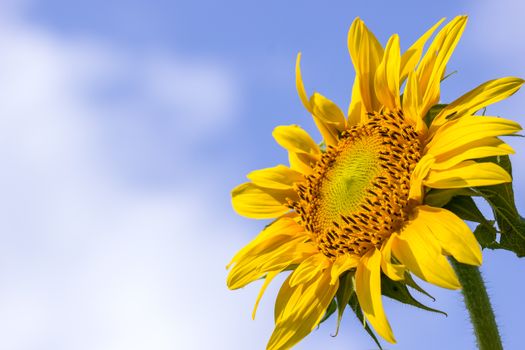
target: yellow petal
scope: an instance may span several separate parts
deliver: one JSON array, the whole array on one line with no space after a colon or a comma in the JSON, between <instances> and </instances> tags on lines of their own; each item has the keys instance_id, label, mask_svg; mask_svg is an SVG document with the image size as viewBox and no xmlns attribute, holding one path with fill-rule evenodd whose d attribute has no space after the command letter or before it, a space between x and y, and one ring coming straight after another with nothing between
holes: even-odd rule
<instances>
[{"instance_id":1,"label":"yellow petal","mask_svg":"<svg viewBox=\"0 0 525 350\"><path fill-rule=\"evenodd\" d=\"M285 190L292 189L294 183L302 182L306 180L303 175L299 172L291 169L283 165L278 165L278 166L270 168L261 169L253 171L247 175L247 178L251 180L255 185L262 187Z\"/></svg>"},{"instance_id":2,"label":"yellow petal","mask_svg":"<svg viewBox=\"0 0 525 350\"><path fill-rule=\"evenodd\" d=\"M405 116L409 119L416 128L416 130L419 134L424 135L426 134L426 125L423 120L420 109L422 104L420 95L419 91L417 74L414 72L409 72L408 78L404 93L403 102L403 112Z\"/></svg>"},{"instance_id":3,"label":"yellow petal","mask_svg":"<svg viewBox=\"0 0 525 350\"><path fill-rule=\"evenodd\" d=\"M339 132L343 130L346 122L344 115L333 102L316 93L309 100L303 83L300 66L301 53L297 54L296 67L296 88L304 106L312 115L317 126L327 145L333 145L337 144L338 136Z\"/></svg>"},{"instance_id":4,"label":"yellow petal","mask_svg":"<svg viewBox=\"0 0 525 350\"><path fill-rule=\"evenodd\" d=\"M296 59L296 65L295 69L296 77L296 88L299 96L304 106L308 111L312 111L309 101L308 96L306 92L302 78L301 69L300 67L301 53L299 52Z\"/></svg>"},{"instance_id":5,"label":"yellow petal","mask_svg":"<svg viewBox=\"0 0 525 350\"><path fill-rule=\"evenodd\" d=\"M324 123L332 125L339 131L345 130L346 126L345 115L337 105L333 102L327 98L317 92L312 95L311 99L311 103L313 106L313 114L323 120Z\"/></svg>"},{"instance_id":6,"label":"yellow petal","mask_svg":"<svg viewBox=\"0 0 525 350\"><path fill-rule=\"evenodd\" d=\"M278 274L282 272L283 271L276 270L278 271L272 271L267 274L265 278L265 280L260 290L255 303L252 313L252 319L255 319L256 315L256 312L260 301L266 290L268 286L271 282Z\"/></svg>"},{"instance_id":7,"label":"yellow petal","mask_svg":"<svg viewBox=\"0 0 525 350\"><path fill-rule=\"evenodd\" d=\"M335 146L338 142L338 138L339 134L338 130L334 126L327 123L322 119L313 115L313 119L320 133L321 134L326 145L333 145Z\"/></svg>"},{"instance_id":8,"label":"yellow petal","mask_svg":"<svg viewBox=\"0 0 525 350\"><path fill-rule=\"evenodd\" d=\"M299 284L306 283L311 280L320 272L326 269L330 265L330 261L322 254L316 254L303 261L294 271L290 280L290 287L294 287Z\"/></svg>"},{"instance_id":9,"label":"yellow petal","mask_svg":"<svg viewBox=\"0 0 525 350\"><path fill-rule=\"evenodd\" d=\"M290 152L311 154L316 155L320 154L319 146L315 142L305 130L296 125L289 125L285 126L279 126L275 128L272 134L277 143L284 148Z\"/></svg>"},{"instance_id":10,"label":"yellow petal","mask_svg":"<svg viewBox=\"0 0 525 350\"><path fill-rule=\"evenodd\" d=\"M290 239L279 246L272 247L272 249L268 249L257 255L244 258L235 263L228 274L227 281L228 288L233 289L238 289L262 277L266 274L273 271L281 271L287 268L291 265L298 264L314 254L318 254L317 247L310 242L305 242L305 237L297 237Z\"/></svg>"},{"instance_id":11,"label":"yellow petal","mask_svg":"<svg viewBox=\"0 0 525 350\"><path fill-rule=\"evenodd\" d=\"M466 160L478 159L493 156L497 156L513 154L515 153L512 147L495 137L491 137L472 142L448 152L436 155L436 162L431 166L432 170L441 170L448 169Z\"/></svg>"},{"instance_id":12,"label":"yellow petal","mask_svg":"<svg viewBox=\"0 0 525 350\"><path fill-rule=\"evenodd\" d=\"M474 235L464 221L448 210L441 208L436 208L424 205L417 208L419 218L425 221L430 230L441 246L446 252L454 257L458 261L467 264L480 266L482 262L482 256L480 247Z\"/></svg>"},{"instance_id":13,"label":"yellow petal","mask_svg":"<svg viewBox=\"0 0 525 350\"><path fill-rule=\"evenodd\" d=\"M366 318L371 324L378 334L391 343L396 343L395 339L389 323L384 312L381 296L381 275L380 270L381 258L381 254L379 250L373 248L361 258L357 268L355 277L356 283L356 292L360 306Z\"/></svg>"},{"instance_id":14,"label":"yellow petal","mask_svg":"<svg viewBox=\"0 0 525 350\"><path fill-rule=\"evenodd\" d=\"M433 133L450 118L459 118L463 116L471 115L489 105L495 103L508 97L515 93L524 83L523 79L512 77L507 77L499 79L492 80L484 83L454 101L445 107L434 119L430 128L430 132Z\"/></svg>"},{"instance_id":15,"label":"yellow petal","mask_svg":"<svg viewBox=\"0 0 525 350\"><path fill-rule=\"evenodd\" d=\"M359 82L360 93L363 106L362 113L378 111L381 106L375 94L374 87L374 77L380 62L383 56L383 48L376 38L368 29L360 18L356 18L352 24L348 36L348 48Z\"/></svg>"},{"instance_id":16,"label":"yellow petal","mask_svg":"<svg viewBox=\"0 0 525 350\"><path fill-rule=\"evenodd\" d=\"M438 103L440 96L440 83L445 71L447 63L458 42L465 27L467 20L467 16L458 16L449 23L438 33L418 66L417 70L419 83L419 91L421 104L419 109L422 118L426 114L430 107Z\"/></svg>"},{"instance_id":17,"label":"yellow petal","mask_svg":"<svg viewBox=\"0 0 525 350\"><path fill-rule=\"evenodd\" d=\"M399 78L400 74L400 51L399 36L395 33L389 40L386 46L382 60L377 69L375 76L375 92L380 103L391 111L397 110L401 107L400 102L400 82Z\"/></svg>"},{"instance_id":18,"label":"yellow petal","mask_svg":"<svg viewBox=\"0 0 525 350\"><path fill-rule=\"evenodd\" d=\"M297 196L296 192L292 190L279 190L260 187L252 183L245 183L238 186L232 190L232 206L237 213L243 216L251 218L260 219L275 218L291 210L287 206L287 198L294 200Z\"/></svg>"},{"instance_id":19,"label":"yellow petal","mask_svg":"<svg viewBox=\"0 0 525 350\"><path fill-rule=\"evenodd\" d=\"M424 193L423 182L431 168L431 167L435 160L433 156L429 154L425 154L419 161L411 175L410 182L409 198L417 203L422 203Z\"/></svg>"},{"instance_id":20,"label":"yellow petal","mask_svg":"<svg viewBox=\"0 0 525 350\"><path fill-rule=\"evenodd\" d=\"M405 274L405 270L406 270L404 266L400 264L396 264L392 262L392 255L391 253L393 240L393 236L398 234L394 233L381 248L382 257L381 264L381 268L384 273L391 279L395 281L399 281L404 279Z\"/></svg>"},{"instance_id":21,"label":"yellow petal","mask_svg":"<svg viewBox=\"0 0 525 350\"><path fill-rule=\"evenodd\" d=\"M337 144L339 135L342 131L346 129L346 119L344 114L341 110L335 103L318 93L314 93L310 99L310 103L313 109L312 112L315 121L317 118L316 123L327 145L333 145ZM322 123L322 126L318 125Z\"/></svg>"},{"instance_id":22,"label":"yellow petal","mask_svg":"<svg viewBox=\"0 0 525 350\"><path fill-rule=\"evenodd\" d=\"M445 288L454 289L459 289L460 285L458 279L448 261L441 253L441 247L432 234L431 229L426 221L417 216L406 224L399 235L393 237L392 249L396 258L407 267L407 269L426 281Z\"/></svg>"},{"instance_id":23,"label":"yellow petal","mask_svg":"<svg viewBox=\"0 0 525 350\"><path fill-rule=\"evenodd\" d=\"M504 169L497 165L489 162L483 163L477 163L473 161L464 161L449 169L440 171L430 171L426 180L423 182L425 186L439 189L487 186L510 182L513 181L511 177Z\"/></svg>"},{"instance_id":24,"label":"yellow petal","mask_svg":"<svg viewBox=\"0 0 525 350\"><path fill-rule=\"evenodd\" d=\"M489 137L506 135L510 135L522 130L521 126L516 122L502 118L487 116L465 116L461 118L444 124L435 134L432 140L425 146L424 153L430 153L436 156L463 146L472 142Z\"/></svg>"},{"instance_id":25,"label":"yellow petal","mask_svg":"<svg viewBox=\"0 0 525 350\"><path fill-rule=\"evenodd\" d=\"M276 326L267 346L267 350L282 350L289 349L312 331L319 323L324 315L338 288L338 283L330 285L330 274L320 273L314 279L305 283L290 287L286 280L282 287L276 302Z\"/></svg>"},{"instance_id":26,"label":"yellow petal","mask_svg":"<svg viewBox=\"0 0 525 350\"><path fill-rule=\"evenodd\" d=\"M348 126L350 127L358 124L362 121L362 117L366 115L366 112L363 106L360 89L359 81L359 77L356 75L352 89L351 101L348 110Z\"/></svg>"},{"instance_id":27,"label":"yellow petal","mask_svg":"<svg viewBox=\"0 0 525 350\"><path fill-rule=\"evenodd\" d=\"M279 145L288 150L289 154L289 161L292 169L307 175L312 172L312 165L318 161L320 156L320 151L319 147L306 131L296 125L289 125L287 126L279 126L275 128L272 135L276 140Z\"/></svg>"},{"instance_id":28,"label":"yellow petal","mask_svg":"<svg viewBox=\"0 0 525 350\"><path fill-rule=\"evenodd\" d=\"M302 226L296 222L293 218L284 215L267 226L248 244L235 254L229 263L226 268L230 268L231 265L243 259L261 254L264 250L271 250L288 242L300 236L304 236L306 241L307 234Z\"/></svg>"},{"instance_id":29,"label":"yellow petal","mask_svg":"<svg viewBox=\"0 0 525 350\"><path fill-rule=\"evenodd\" d=\"M401 76L400 80L404 81L407 76L414 70L421 57L424 47L427 41L437 28L446 19L442 17L442 19L420 37L401 57L401 64L400 68L401 72Z\"/></svg>"},{"instance_id":30,"label":"yellow petal","mask_svg":"<svg viewBox=\"0 0 525 350\"><path fill-rule=\"evenodd\" d=\"M336 283L340 276L344 272L356 267L359 261L359 257L355 255L340 255L335 261L332 266L331 271L331 284Z\"/></svg>"},{"instance_id":31,"label":"yellow petal","mask_svg":"<svg viewBox=\"0 0 525 350\"><path fill-rule=\"evenodd\" d=\"M295 288L291 288L289 283L292 276L291 277L291 273L284 282L279 290L275 303L274 312L274 321L277 325L279 319L281 319L284 312L285 308L292 298L295 292L297 299L298 293L297 292L302 285L296 286Z\"/></svg>"},{"instance_id":32,"label":"yellow petal","mask_svg":"<svg viewBox=\"0 0 525 350\"><path fill-rule=\"evenodd\" d=\"M305 153L299 153L289 152L288 157L291 169L301 173L305 175L309 175L313 173L313 168L319 159L318 155L309 154Z\"/></svg>"}]
</instances>

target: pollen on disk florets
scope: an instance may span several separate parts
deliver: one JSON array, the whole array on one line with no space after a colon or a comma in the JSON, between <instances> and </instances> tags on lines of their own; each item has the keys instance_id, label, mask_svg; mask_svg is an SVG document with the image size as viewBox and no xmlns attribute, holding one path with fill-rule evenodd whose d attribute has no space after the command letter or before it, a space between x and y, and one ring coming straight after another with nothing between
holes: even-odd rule
<instances>
[{"instance_id":1,"label":"pollen on disk florets","mask_svg":"<svg viewBox=\"0 0 525 350\"><path fill-rule=\"evenodd\" d=\"M344 254L364 255L372 246L380 247L385 240L408 219L408 201L410 186L410 176L420 158L420 142L417 134L411 124L406 121L401 111L391 113L380 113L370 114L368 121L343 131L336 146L329 146L315 167L312 175L307 176L306 182L295 186L299 199L289 204L301 216L301 223L313 236L321 252L331 259Z\"/></svg>"}]
</instances>

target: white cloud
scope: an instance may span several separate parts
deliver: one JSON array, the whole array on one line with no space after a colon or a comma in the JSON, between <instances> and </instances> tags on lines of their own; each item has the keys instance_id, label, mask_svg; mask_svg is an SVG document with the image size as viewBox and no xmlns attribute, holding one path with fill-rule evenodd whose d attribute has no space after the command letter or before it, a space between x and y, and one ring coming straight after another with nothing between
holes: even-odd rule
<instances>
[{"instance_id":1,"label":"white cloud","mask_svg":"<svg viewBox=\"0 0 525 350\"><path fill-rule=\"evenodd\" d=\"M203 187L194 186L190 191L172 185L161 194L126 185L110 165L105 153L111 144L99 143L106 127L125 128L130 122L143 126L166 118L177 137L173 145L188 147L195 138L225 123L235 114L237 99L235 78L218 63L186 60L163 54L146 54L140 57L95 41L75 42L9 17L4 13L0 27L0 159L2 166L0 177L0 327L0 348L16 349L205 349L217 345L227 348L248 348L263 341L268 332L259 328L271 325L245 322L250 312L239 301L254 297L229 294L225 286L225 264L235 245L240 246L232 232L239 231L221 217L222 213L208 203L212 195ZM99 91L124 82L113 92L130 94L123 99L98 95ZM143 146L147 139L127 140ZM241 323L236 315L241 312L247 314ZM153 114L156 107L163 111L162 117Z\"/></svg>"},{"instance_id":2,"label":"white cloud","mask_svg":"<svg viewBox=\"0 0 525 350\"><path fill-rule=\"evenodd\" d=\"M228 124L235 115L239 105L237 82L231 70L218 62L179 57L159 52L145 53L116 48L93 40L71 41L25 24L3 18L0 28L0 96L3 102L0 106L1 119L2 149L6 152L15 148L36 161L48 161L59 153L71 152L61 142L74 142L77 146L93 147L93 139L107 132L99 128L135 128L136 135L110 133L115 142L146 143L159 136L146 132L160 123L165 132L172 134L171 141L186 146ZM72 132L71 127L82 130L81 134Z\"/></svg>"},{"instance_id":3,"label":"white cloud","mask_svg":"<svg viewBox=\"0 0 525 350\"><path fill-rule=\"evenodd\" d=\"M159 56L151 59L146 68L145 84L151 95L152 101L163 104L180 116L180 126L185 130L190 130L195 133L201 133L224 128L229 125L235 113L234 107L239 105L238 97L239 93L228 73L209 63L196 61L188 61L175 63L168 57Z\"/></svg>"}]
</instances>

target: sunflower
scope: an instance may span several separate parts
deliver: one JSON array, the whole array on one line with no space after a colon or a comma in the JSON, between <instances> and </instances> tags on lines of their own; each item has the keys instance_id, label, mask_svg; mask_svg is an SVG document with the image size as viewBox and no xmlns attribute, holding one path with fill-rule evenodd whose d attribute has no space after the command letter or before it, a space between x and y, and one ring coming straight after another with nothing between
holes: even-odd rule
<instances>
[{"instance_id":1,"label":"sunflower","mask_svg":"<svg viewBox=\"0 0 525 350\"><path fill-rule=\"evenodd\" d=\"M398 34L392 35L384 48L359 18L354 20L348 33L348 48L356 73L347 115L334 102L316 92L309 99L302 82L299 53L296 63L296 85L300 99L312 116L323 138L322 147L304 130L296 125L277 126L272 134L279 145L288 151L289 164L253 171L247 175L249 181L232 190L232 204L238 214L255 219L276 219L252 241L235 255L229 265L228 288L236 289L261 278L265 279L255 307L270 282L281 272L292 271L280 288L275 305L275 328L266 349L288 349L310 333L320 322L337 293L342 275L347 272L352 274L359 305L366 319L385 340L394 343L395 339L382 305L381 278L385 276L394 281L404 281L412 274L430 283L449 289L459 289L460 285L447 257L451 256L461 263L479 266L483 261L480 246L467 224L452 212L424 202L429 190L457 189L511 182L511 176L499 166L481 158L512 154L513 149L497 137L517 133L522 128L516 122L492 116L475 115L480 109L514 94L524 82L519 78L509 77L488 81L447 105L440 105L440 84L444 77L446 65L466 26L467 16L457 16L437 33L424 54L424 46L444 20L439 21L401 55Z\"/></svg>"}]
</instances>

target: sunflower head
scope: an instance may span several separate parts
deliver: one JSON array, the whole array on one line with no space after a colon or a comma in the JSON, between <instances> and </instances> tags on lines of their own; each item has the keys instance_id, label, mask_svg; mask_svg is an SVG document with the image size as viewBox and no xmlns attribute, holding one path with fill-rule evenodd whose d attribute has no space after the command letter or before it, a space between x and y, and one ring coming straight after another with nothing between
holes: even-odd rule
<instances>
[{"instance_id":1,"label":"sunflower head","mask_svg":"<svg viewBox=\"0 0 525 350\"><path fill-rule=\"evenodd\" d=\"M336 146L330 146L321 156L314 168L313 174L306 177L305 183L299 183L294 186L299 198L297 201L290 200L290 206L300 217L300 221L317 243L319 249L324 255L333 260L340 256L350 254L361 256L374 247L380 248L386 239L408 219L410 176L420 158L420 143L417 134L412 126L405 121L401 110L394 113L370 115L367 121L343 131Z\"/></svg>"},{"instance_id":2,"label":"sunflower head","mask_svg":"<svg viewBox=\"0 0 525 350\"><path fill-rule=\"evenodd\" d=\"M464 29L467 18L459 15L438 31L424 54L424 47L443 20L434 25L405 52L401 53L398 35L392 35L384 48L359 18L353 22L348 34L348 49L356 72L349 109L346 114L333 102L318 93L308 97L302 81L299 53L296 64L296 85L301 101L316 123L326 147L320 147L306 131L295 125L279 126L272 132L276 141L289 152L289 164L254 171L248 175L249 180L232 191L233 208L240 214L251 218L275 220L233 257L227 283L230 288L236 289L262 277L265 281L256 304L270 281L282 271L292 270L276 298L275 327L267 349L286 349L294 345L319 324L340 289L351 290L357 298L360 313L385 340L396 342L382 306L382 279L411 285L413 274L426 281L445 288L456 289L461 287L447 259L450 255L460 262L473 265L481 265L481 249L472 232L462 220L449 210L428 204L425 199L430 190L451 190L508 183L512 180L509 174L497 164L481 160L491 156L506 156L514 151L498 137L513 134L521 130L519 124L502 118L475 115L477 111L516 92L523 83L521 79L510 77L488 81L447 105L439 105L440 87L448 61ZM350 299L337 305L341 312Z\"/></svg>"}]
</instances>

